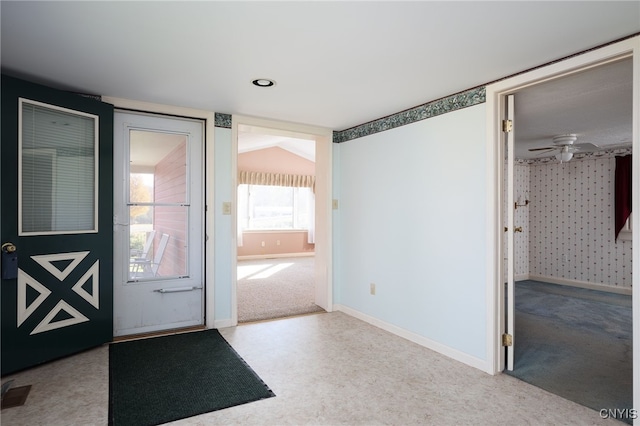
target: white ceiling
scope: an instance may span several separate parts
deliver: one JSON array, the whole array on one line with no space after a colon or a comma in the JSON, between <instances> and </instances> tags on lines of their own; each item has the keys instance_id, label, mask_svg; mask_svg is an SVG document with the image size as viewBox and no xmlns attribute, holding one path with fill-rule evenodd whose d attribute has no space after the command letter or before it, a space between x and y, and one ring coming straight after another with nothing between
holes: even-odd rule
<instances>
[{"instance_id":1,"label":"white ceiling","mask_svg":"<svg viewBox=\"0 0 640 426\"><path fill-rule=\"evenodd\" d=\"M555 155L557 151L542 151L530 152L528 149L554 145L552 139L555 135L576 134L577 139L573 146L584 144L593 144L604 150L622 146L631 146L632 138L632 59L626 59L603 65L569 76L553 80L523 89L515 94L515 124L516 158L539 158ZM591 152L600 150L589 148L581 152Z\"/></svg>"},{"instance_id":2,"label":"white ceiling","mask_svg":"<svg viewBox=\"0 0 640 426\"><path fill-rule=\"evenodd\" d=\"M640 32L640 1L499 2L461 1L251 2L198 1L194 2L4 2L0 4L1 24L1 63L3 72L65 89L108 96L280 120L342 130L526 70L626 36ZM553 135L560 125L543 129L550 120L544 117L530 124L533 139ZM546 110L566 99L557 89L548 88L546 93L521 93L522 98L556 99ZM249 84L254 78L272 78L278 83L272 88L258 88ZM589 133L565 119L562 132ZM564 104L561 111L569 111L573 106ZM585 105L585 97L575 101Z\"/></svg>"},{"instance_id":3,"label":"white ceiling","mask_svg":"<svg viewBox=\"0 0 640 426\"><path fill-rule=\"evenodd\" d=\"M164 158L178 147L182 143L186 141L186 136L181 134L132 130L130 133L130 151L129 153L130 167L133 172L144 173L153 173L156 165Z\"/></svg>"}]
</instances>

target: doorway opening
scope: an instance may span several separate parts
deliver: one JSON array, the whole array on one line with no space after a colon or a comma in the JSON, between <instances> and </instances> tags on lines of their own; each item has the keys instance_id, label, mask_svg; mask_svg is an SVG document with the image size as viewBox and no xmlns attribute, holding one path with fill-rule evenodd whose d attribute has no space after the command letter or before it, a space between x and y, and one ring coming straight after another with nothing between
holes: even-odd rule
<instances>
[{"instance_id":1,"label":"doorway opening","mask_svg":"<svg viewBox=\"0 0 640 426\"><path fill-rule=\"evenodd\" d=\"M582 65L553 66L554 70L540 70L535 77L524 78L489 93L499 98L487 98L499 103L499 111L507 111L507 95L513 95L515 106L512 143L507 140L498 157L503 164L497 178L500 232L497 269L498 282L496 307L498 336L506 335L506 348L497 343L497 371L510 370L509 374L595 410L610 407L622 410L633 408L632 353L633 292L631 237L617 236L614 227L617 158L630 157L637 135L635 131L633 89L638 77L633 70L633 56L623 47L598 54L595 59L582 58ZM515 359L512 369L505 365L510 353Z\"/></svg>"},{"instance_id":2,"label":"doorway opening","mask_svg":"<svg viewBox=\"0 0 640 426\"><path fill-rule=\"evenodd\" d=\"M326 211L328 188L326 180L318 179L318 169L327 166L326 144L328 139L315 134L241 123L233 127L237 130L236 235L236 312L238 324L328 311L329 283L325 272L327 268L326 243L327 215Z\"/></svg>"},{"instance_id":3,"label":"doorway opening","mask_svg":"<svg viewBox=\"0 0 640 426\"><path fill-rule=\"evenodd\" d=\"M239 323L271 319L324 311L315 302L315 140L290 137L275 132L240 126L238 134L237 237L237 299Z\"/></svg>"}]
</instances>

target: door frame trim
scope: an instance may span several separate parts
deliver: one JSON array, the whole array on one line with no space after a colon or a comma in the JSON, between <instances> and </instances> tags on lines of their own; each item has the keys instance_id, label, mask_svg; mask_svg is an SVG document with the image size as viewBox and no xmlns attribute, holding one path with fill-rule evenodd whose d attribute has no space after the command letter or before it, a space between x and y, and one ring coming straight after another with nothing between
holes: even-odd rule
<instances>
[{"instance_id":1,"label":"door frame trim","mask_svg":"<svg viewBox=\"0 0 640 426\"><path fill-rule=\"evenodd\" d=\"M495 374L503 370L504 356L500 341L504 304L500 302L504 296L501 285L503 248L501 243L503 216L501 211L503 176L500 154L503 137L500 127L500 121L504 114L504 100L506 95L520 89L574 73L625 57L633 57L633 125L632 150L640 153L640 36L636 36L496 83L487 86L486 91L487 131L486 135L487 195L487 274L486 279L487 313L486 355L488 373ZM633 366L634 406L640 406L640 255L634 251L633 260L632 304L633 314ZM640 156L633 156L633 194L632 223L640 223L640 167ZM633 241L640 241L640 227L633 227Z\"/></svg>"},{"instance_id":2,"label":"door frame trim","mask_svg":"<svg viewBox=\"0 0 640 426\"><path fill-rule=\"evenodd\" d=\"M204 217L205 223L205 236L214 236L214 217L215 213L214 204L214 146L215 112L146 102L103 96L102 101L113 104L115 109L123 109L145 113L171 115L204 120L204 144L205 148L204 181L205 194L204 205L212 208L206 208ZM214 238L205 238L204 273L204 305L205 327L209 329L214 328L214 293L215 286L214 275Z\"/></svg>"},{"instance_id":3,"label":"door frame trim","mask_svg":"<svg viewBox=\"0 0 640 426\"><path fill-rule=\"evenodd\" d=\"M240 115L232 115L232 158L231 169L234 173L232 177L232 205L237 207L237 175L238 153L238 127L242 125L266 128L286 133L315 136L316 146L316 203L323 202L323 217L316 216L316 248L315 252L316 264L316 280L320 279L325 282L327 303L326 311L331 312L333 308L333 287L332 278L333 274L332 259L332 176L333 134L332 130L320 127ZM237 303L237 214L232 214L232 252L231 279L232 283L231 300L231 320L234 326L238 324ZM318 278L318 270L322 272Z\"/></svg>"}]
</instances>

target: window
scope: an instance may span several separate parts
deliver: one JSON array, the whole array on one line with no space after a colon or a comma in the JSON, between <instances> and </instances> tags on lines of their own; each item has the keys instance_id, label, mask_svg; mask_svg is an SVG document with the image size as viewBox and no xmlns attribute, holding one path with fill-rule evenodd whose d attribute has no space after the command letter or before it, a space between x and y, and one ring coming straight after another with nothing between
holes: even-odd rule
<instances>
[{"instance_id":1,"label":"window","mask_svg":"<svg viewBox=\"0 0 640 426\"><path fill-rule=\"evenodd\" d=\"M243 184L238 187L239 216L238 218L240 227L245 230L276 230L299 229L308 229L310 217L309 213L312 208L311 203L311 188L303 187L291 187Z\"/></svg>"},{"instance_id":2,"label":"window","mask_svg":"<svg viewBox=\"0 0 640 426\"><path fill-rule=\"evenodd\" d=\"M97 232L97 174L98 168L97 147L98 117L88 114L24 99L19 99L19 143L18 176L19 231L20 235L43 235Z\"/></svg>"}]
</instances>

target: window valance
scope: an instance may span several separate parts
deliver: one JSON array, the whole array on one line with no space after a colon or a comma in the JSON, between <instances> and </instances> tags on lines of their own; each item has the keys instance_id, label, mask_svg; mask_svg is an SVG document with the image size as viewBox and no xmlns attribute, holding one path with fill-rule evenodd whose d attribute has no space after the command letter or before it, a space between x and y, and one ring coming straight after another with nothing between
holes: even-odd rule
<instances>
[{"instance_id":1,"label":"window valance","mask_svg":"<svg viewBox=\"0 0 640 426\"><path fill-rule=\"evenodd\" d=\"M284 174L263 172L247 171L241 171L238 172L238 184L264 185L290 187L304 187L315 188L315 176L311 175L302 175Z\"/></svg>"}]
</instances>

